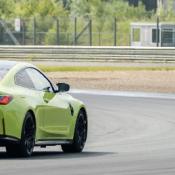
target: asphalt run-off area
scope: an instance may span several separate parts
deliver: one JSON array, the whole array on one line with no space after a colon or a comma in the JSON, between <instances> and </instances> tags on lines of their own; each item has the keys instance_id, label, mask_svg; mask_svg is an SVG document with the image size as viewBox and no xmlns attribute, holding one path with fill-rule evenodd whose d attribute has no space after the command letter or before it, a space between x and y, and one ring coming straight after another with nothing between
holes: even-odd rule
<instances>
[{"instance_id":1,"label":"asphalt run-off area","mask_svg":"<svg viewBox=\"0 0 175 175\"><path fill-rule=\"evenodd\" d=\"M136 93L130 92L117 92L72 90L71 94L75 97L83 101L87 106L89 122L88 140L84 152L79 154L63 154L59 146L49 147L45 149L39 148L35 148L35 151L32 157L27 159L19 158L10 158L6 156L4 149L1 149L0 156L0 174L5 175L13 174L14 175L24 174L26 175L30 174L37 175L41 174L46 175L50 174L55 175L59 174L64 175L72 174L70 175L92 174L96 175L100 174L108 175L112 174L123 175L164 175L175 174L175 118L174 113L175 99L175 95L171 94Z\"/></svg>"}]
</instances>

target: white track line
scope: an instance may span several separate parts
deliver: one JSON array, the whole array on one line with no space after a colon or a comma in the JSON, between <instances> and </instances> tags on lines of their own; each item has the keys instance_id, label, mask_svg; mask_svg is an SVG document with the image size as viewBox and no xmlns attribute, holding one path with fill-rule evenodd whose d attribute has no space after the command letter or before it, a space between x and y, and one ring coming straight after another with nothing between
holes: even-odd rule
<instances>
[{"instance_id":1,"label":"white track line","mask_svg":"<svg viewBox=\"0 0 175 175\"><path fill-rule=\"evenodd\" d=\"M109 96L117 96L126 97L147 98L153 98L170 99L175 99L175 94L171 93L155 93L139 92L122 91L111 91L95 90L84 90L72 89L70 92L70 93L75 94L87 94L92 95Z\"/></svg>"}]
</instances>

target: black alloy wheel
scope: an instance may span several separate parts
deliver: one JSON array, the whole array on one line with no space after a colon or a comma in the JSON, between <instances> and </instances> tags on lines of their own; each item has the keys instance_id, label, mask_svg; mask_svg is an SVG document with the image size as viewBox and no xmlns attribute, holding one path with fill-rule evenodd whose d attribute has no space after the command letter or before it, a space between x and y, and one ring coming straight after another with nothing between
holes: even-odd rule
<instances>
[{"instance_id":1,"label":"black alloy wheel","mask_svg":"<svg viewBox=\"0 0 175 175\"><path fill-rule=\"evenodd\" d=\"M30 114L32 113L27 113L25 123L24 122L22 137L20 145L21 145L21 155L25 157L27 157L32 155L35 143L35 136L36 128L34 119L32 115Z\"/></svg>"},{"instance_id":2,"label":"black alloy wheel","mask_svg":"<svg viewBox=\"0 0 175 175\"><path fill-rule=\"evenodd\" d=\"M75 128L74 138L72 144L66 145L67 144L63 145L60 146L62 146L62 150L65 152L71 153L75 153L82 152L83 149L85 145L87 137L88 128L88 124L87 117L84 111L80 111L80 112L78 116Z\"/></svg>"},{"instance_id":3,"label":"black alloy wheel","mask_svg":"<svg viewBox=\"0 0 175 175\"><path fill-rule=\"evenodd\" d=\"M33 115L29 112L26 115L23 126L21 140L19 144L15 144L7 145L6 148L7 153L9 156L13 156L28 157L32 155L35 143L35 139L36 127Z\"/></svg>"}]
</instances>

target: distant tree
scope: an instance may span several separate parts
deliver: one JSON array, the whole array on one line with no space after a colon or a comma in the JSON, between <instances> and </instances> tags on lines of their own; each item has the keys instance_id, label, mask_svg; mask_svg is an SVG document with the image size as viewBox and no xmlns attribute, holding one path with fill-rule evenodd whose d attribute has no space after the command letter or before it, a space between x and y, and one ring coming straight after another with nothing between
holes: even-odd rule
<instances>
[{"instance_id":1,"label":"distant tree","mask_svg":"<svg viewBox=\"0 0 175 175\"><path fill-rule=\"evenodd\" d=\"M110 16L108 15L109 13L107 6L108 3L106 1L96 0L92 0L90 5L91 13L90 11L92 18L95 18L96 22L97 32L98 30L99 36L99 45L101 45L101 34L104 28L105 23L106 19Z\"/></svg>"},{"instance_id":2,"label":"distant tree","mask_svg":"<svg viewBox=\"0 0 175 175\"><path fill-rule=\"evenodd\" d=\"M147 11L152 10L156 11L157 7L157 0L143 0L141 1L145 4L146 10L149 10Z\"/></svg>"},{"instance_id":3,"label":"distant tree","mask_svg":"<svg viewBox=\"0 0 175 175\"><path fill-rule=\"evenodd\" d=\"M138 6L139 0L127 0L129 1L129 5L134 5L136 8Z\"/></svg>"},{"instance_id":4,"label":"distant tree","mask_svg":"<svg viewBox=\"0 0 175 175\"><path fill-rule=\"evenodd\" d=\"M64 8L69 9L70 8L71 0L61 0L63 2ZM59 1L60 1L60 0L59 0Z\"/></svg>"},{"instance_id":5,"label":"distant tree","mask_svg":"<svg viewBox=\"0 0 175 175\"><path fill-rule=\"evenodd\" d=\"M27 17L34 16L38 15L42 17L49 16L64 16L68 15L68 11L65 10L63 6L63 3L59 1L55 0L23 0L19 0L15 5L15 15L23 17Z\"/></svg>"},{"instance_id":6,"label":"distant tree","mask_svg":"<svg viewBox=\"0 0 175 175\"><path fill-rule=\"evenodd\" d=\"M14 5L14 1L12 0L0 0L0 18L2 19L7 18L13 16Z\"/></svg>"},{"instance_id":7,"label":"distant tree","mask_svg":"<svg viewBox=\"0 0 175 175\"><path fill-rule=\"evenodd\" d=\"M129 5L134 5L132 6L138 7L140 1L141 2L145 5L146 10L149 10L147 11L152 10L156 10L157 8L157 0L127 0L129 3Z\"/></svg>"},{"instance_id":8,"label":"distant tree","mask_svg":"<svg viewBox=\"0 0 175 175\"><path fill-rule=\"evenodd\" d=\"M89 1L85 0L72 0L71 5L71 15L77 17L81 16L82 17L87 18L89 19L91 15L91 5L89 4L91 4Z\"/></svg>"}]
</instances>

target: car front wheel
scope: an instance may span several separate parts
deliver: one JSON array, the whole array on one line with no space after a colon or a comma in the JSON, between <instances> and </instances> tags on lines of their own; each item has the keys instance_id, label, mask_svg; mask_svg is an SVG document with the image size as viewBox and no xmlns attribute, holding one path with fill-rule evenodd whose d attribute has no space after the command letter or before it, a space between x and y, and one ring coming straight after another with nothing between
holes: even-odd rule
<instances>
[{"instance_id":1,"label":"car front wheel","mask_svg":"<svg viewBox=\"0 0 175 175\"><path fill-rule=\"evenodd\" d=\"M80 111L80 112L77 119L76 123L74 136L72 144L67 145L65 144L66 145L61 145L63 151L67 153L75 153L82 152L83 148L84 148L87 137L88 123L86 115L84 111Z\"/></svg>"}]
</instances>

